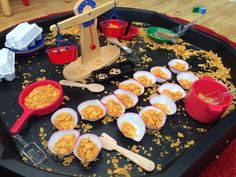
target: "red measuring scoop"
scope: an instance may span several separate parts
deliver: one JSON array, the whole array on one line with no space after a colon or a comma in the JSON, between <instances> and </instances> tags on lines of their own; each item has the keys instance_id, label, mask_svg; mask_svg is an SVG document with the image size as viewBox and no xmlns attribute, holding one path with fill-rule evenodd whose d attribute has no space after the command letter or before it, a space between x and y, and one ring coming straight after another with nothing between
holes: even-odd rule
<instances>
[{"instance_id":1,"label":"red measuring scoop","mask_svg":"<svg viewBox=\"0 0 236 177\"><path fill-rule=\"evenodd\" d=\"M45 80L41 81L35 82L26 87L20 94L18 100L18 101L20 105L23 109L23 113L17 120L11 128L10 131L12 135L18 134L24 124L32 115L37 116L41 116L46 115L54 111L62 104L64 97L63 91L61 86L58 82L51 80ZM37 109L31 109L27 108L24 104L24 98L35 88L39 86L47 85L50 84L55 87L59 89L60 92L58 98L51 104L45 107Z\"/></svg>"}]
</instances>

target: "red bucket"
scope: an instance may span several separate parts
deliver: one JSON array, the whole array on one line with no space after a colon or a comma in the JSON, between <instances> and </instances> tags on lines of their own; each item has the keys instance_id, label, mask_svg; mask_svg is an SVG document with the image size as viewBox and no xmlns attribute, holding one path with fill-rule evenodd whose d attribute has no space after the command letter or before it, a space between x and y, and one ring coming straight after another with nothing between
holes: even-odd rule
<instances>
[{"instance_id":1,"label":"red bucket","mask_svg":"<svg viewBox=\"0 0 236 177\"><path fill-rule=\"evenodd\" d=\"M222 103L215 105L208 103L204 101L200 98L198 96L199 93L202 93L204 95L217 91L224 92L228 91L228 88L226 86L210 77L206 76L196 81L192 84L190 92L188 94L185 99L185 108L189 115L193 118L201 122L206 123L210 123L214 122L219 119L228 107L232 102L232 95L229 95L225 97Z\"/></svg>"},{"instance_id":2,"label":"red bucket","mask_svg":"<svg viewBox=\"0 0 236 177\"><path fill-rule=\"evenodd\" d=\"M78 53L77 46L61 46L59 47L55 47L47 49L46 52L48 55L52 64L66 64L76 60L78 57Z\"/></svg>"},{"instance_id":3,"label":"red bucket","mask_svg":"<svg viewBox=\"0 0 236 177\"><path fill-rule=\"evenodd\" d=\"M109 20L104 20L100 22L100 24L102 28L104 36L111 37L120 37L124 35L126 30L126 28L128 24L126 21L122 20L115 19L111 19Z\"/></svg>"}]
</instances>

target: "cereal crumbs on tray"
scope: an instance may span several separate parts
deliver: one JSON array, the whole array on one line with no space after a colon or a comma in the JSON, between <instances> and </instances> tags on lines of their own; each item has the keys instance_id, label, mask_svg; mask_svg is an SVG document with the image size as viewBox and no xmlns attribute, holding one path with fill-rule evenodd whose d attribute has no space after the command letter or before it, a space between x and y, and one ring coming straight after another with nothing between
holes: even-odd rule
<instances>
[{"instance_id":1,"label":"cereal crumbs on tray","mask_svg":"<svg viewBox=\"0 0 236 177\"><path fill-rule=\"evenodd\" d=\"M102 121L103 124L105 125L109 123L114 121L116 119L113 119L113 118L109 116L105 116L105 117Z\"/></svg>"},{"instance_id":2,"label":"cereal crumbs on tray","mask_svg":"<svg viewBox=\"0 0 236 177\"><path fill-rule=\"evenodd\" d=\"M45 147L43 148L47 148L48 143L47 139L46 141L45 139L47 135L45 132L43 127L40 127L39 131L39 135L41 142L41 144Z\"/></svg>"}]
</instances>

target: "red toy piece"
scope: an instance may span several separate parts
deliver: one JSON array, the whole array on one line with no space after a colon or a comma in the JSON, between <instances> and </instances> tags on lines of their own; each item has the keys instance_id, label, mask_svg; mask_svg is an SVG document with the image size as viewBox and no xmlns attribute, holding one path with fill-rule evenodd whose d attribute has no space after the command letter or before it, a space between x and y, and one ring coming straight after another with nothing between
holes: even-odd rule
<instances>
[{"instance_id":1,"label":"red toy piece","mask_svg":"<svg viewBox=\"0 0 236 177\"><path fill-rule=\"evenodd\" d=\"M25 6L29 6L30 4L30 0L22 0L22 1Z\"/></svg>"}]
</instances>

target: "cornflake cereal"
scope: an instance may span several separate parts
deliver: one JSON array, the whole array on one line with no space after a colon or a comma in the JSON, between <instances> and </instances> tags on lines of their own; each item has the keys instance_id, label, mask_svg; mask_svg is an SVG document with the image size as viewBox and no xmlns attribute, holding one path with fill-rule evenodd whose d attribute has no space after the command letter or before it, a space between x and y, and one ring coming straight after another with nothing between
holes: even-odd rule
<instances>
[{"instance_id":1,"label":"cornflake cereal","mask_svg":"<svg viewBox=\"0 0 236 177\"><path fill-rule=\"evenodd\" d=\"M129 121L124 121L121 126L121 130L122 132L126 137L133 138L136 136L137 130L132 123L128 122Z\"/></svg>"},{"instance_id":2,"label":"cornflake cereal","mask_svg":"<svg viewBox=\"0 0 236 177\"><path fill-rule=\"evenodd\" d=\"M183 63L176 61L174 65L171 67L179 71L185 71L186 69L186 65Z\"/></svg>"},{"instance_id":3,"label":"cornflake cereal","mask_svg":"<svg viewBox=\"0 0 236 177\"><path fill-rule=\"evenodd\" d=\"M72 116L69 112L61 112L60 115L59 113L55 119L55 122L54 122L57 128L61 130L73 129L75 122Z\"/></svg>"},{"instance_id":4,"label":"cornflake cereal","mask_svg":"<svg viewBox=\"0 0 236 177\"><path fill-rule=\"evenodd\" d=\"M163 113L161 112L156 111L156 110L151 109L149 110L144 111L141 117L144 121L146 125L150 128L156 129L161 127L162 125Z\"/></svg>"},{"instance_id":5,"label":"cornflake cereal","mask_svg":"<svg viewBox=\"0 0 236 177\"><path fill-rule=\"evenodd\" d=\"M69 135L65 135L58 140L55 144L53 148L54 151L58 154L66 154L71 151L72 151L74 145L76 141L76 138L74 134L67 134Z\"/></svg>"},{"instance_id":6,"label":"cornflake cereal","mask_svg":"<svg viewBox=\"0 0 236 177\"><path fill-rule=\"evenodd\" d=\"M146 76L140 76L138 77L137 78L138 83L139 82L146 87L151 86L152 85L152 81Z\"/></svg>"},{"instance_id":7,"label":"cornflake cereal","mask_svg":"<svg viewBox=\"0 0 236 177\"><path fill-rule=\"evenodd\" d=\"M128 108L132 107L134 102L133 101L131 97L127 94L117 94L117 96L120 100L126 107L127 108Z\"/></svg>"},{"instance_id":8,"label":"cornflake cereal","mask_svg":"<svg viewBox=\"0 0 236 177\"><path fill-rule=\"evenodd\" d=\"M190 88L192 84L192 82L186 79L180 79L179 81L182 86L187 89L191 89Z\"/></svg>"},{"instance_id":9,"label":"cornflake cereal","mask_svg":"<svg viewBox=\"0 0 236 177\"><path fill-rule=\"evenodd\" d=\"M110 23L109 23L107 27L108 28L115 28L115 29L120 27L114 24Z\"/></svg>"},{"instance_id":10,"label":"cornflake cereal","mask_svg":"<svg viewBox=\"0 0 236 177\"><path fill-rule=\"evenodd\" d=\"M104 114L104 110L100 107L97 105L90 105L88 106L81 111L82 113L82 117L83 115L84 119L89 120L96 120L102 118Z\"/></svg>"},{"instance_id":11,"label":"cornflake cereal","mask_svg":"<svg viewBox=\"0 0 236 177\"><path fill-rule=\"evenodd\" d=\"M122 89L127 90L131 92L136 95L140 95L142 91L142 88L138 85L134 83L121 83L120 85L119 83L119 88Z\"/></svg>"},{"instance_id":12,"label":"cornflake cereal","mask_svg":"<svg viewBox=\"0 0 236 177\"><path fill-rule=\"evenodd\" d=\"M171 92L170 90L166 89L164 89L162 93L163 94L168 96L172 98L173 100L177 100L181 98L182 96L182 92L181 91Z\"/></svg>"},{"instance_id":13,"label":"cornflake cereal","mask_svg":"<svg viewBox=\"0 0 236 177\"><path fill-rule=\"evenodd\" d=\"M159 77L165 79L169 79L167 74L160 69L162 68L157 68L153 69L151 73L157 77Z\"/></svg>"},{"instance_id":14,"label":"cornflake cereal","mask_svg":"<svg viewBox=\"0 0 236 177\"><path fill-rule=\"evenodd\" d=\"M45 107L51 104L58 98L60 93L59 89L55 87L50 84L47 85L35 87L24 99L24 104L27 108L32 109L37 109Z\"/></svg>"},{"instance_id":15,"label":"cornflake cereal","mask_svg":"<svg viewBox=\"0 0 236 177\"><path fill-rule=\"evenodd\" d=\"M160 103L156 103L152 105L158 108L164 112L164 113L169 114L170 112L170 111L169 107L165 104Z\"/></svg>"},{"instance_id":16,"label":"cornflake cereal","mask_svg":"<svg viewBox=\"0 0 236 177\"><path fill-rule=\"evenodd\" d=\"M106 106L108 110L111 117L118 117L122 115L123 111L122 106L117 102L111 99L106 102Z\"/></svg>"},{"instance_id":17,"label":"cornflake cereal","mask_svg":"<svg viewBox=\"0 0 236 177\"><path fill-rule=\"evenodd\" d=\"M98 146L92 141L91 141L89 137L87 138L83 138L85 139L80 140L79 145L77 149L77 153L79 157L80 157L82 162L89 162L95 159L97 156L99 152L100 151Z\"/></svg>"},{"instance_id":18,"label":"cornflake cereal","mask_svg":"<svg viewBox=\"0 0 236 177\"><path fill-rule=\"evenodd\" d=\"M214 104L215 100L213 98L206 96L202 93L198 93L198 97L202 100L208 103L213 104Z\"/></svg>"}]
</instances>

